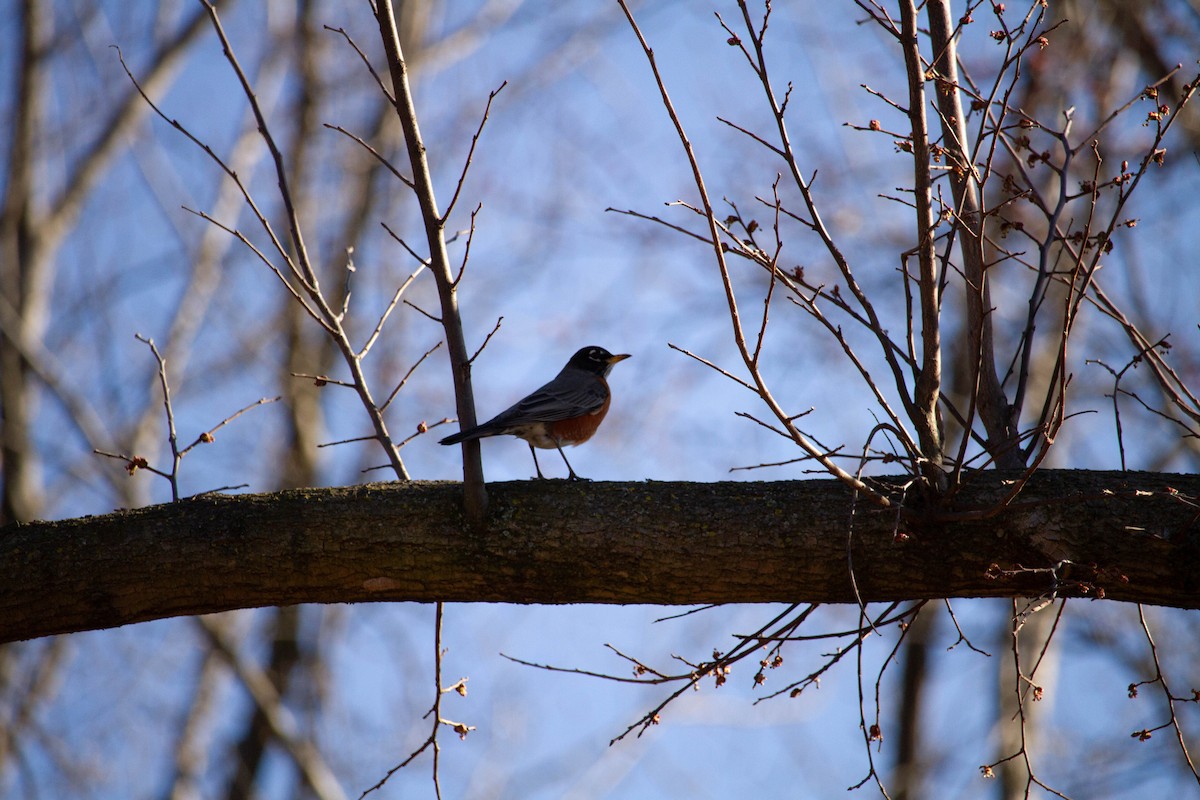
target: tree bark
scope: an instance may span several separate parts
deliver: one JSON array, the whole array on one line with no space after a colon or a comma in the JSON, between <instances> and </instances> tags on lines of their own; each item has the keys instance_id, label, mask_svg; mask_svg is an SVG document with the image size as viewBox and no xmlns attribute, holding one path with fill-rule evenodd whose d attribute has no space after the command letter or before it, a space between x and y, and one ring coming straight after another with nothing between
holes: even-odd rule
<instances>
[{"instance_id":1,"label":"tree bark","mask_svg":"<svg viewBox=\"0 0 1200 800\"><path fill-rule=\"evenodd\" d=\"M852 567L863 602L939 597L1086 596L1200 609L1200 475L1041 470L1009 508L981 518L1008 490L1013 473L975 472L950 509L904 519L859 503L852 520L852 493L838 481L747 483L581 483L526 481L491 485L494 501L485 528L473 529L463 516L461 483L420 482L232 496L206 496L165 505L65 521L10 525L0 530L0 642L111 627L152 619L273 605L373 601L686 604L776 602L856 602L846 550L853 524ZM887 491L899 481L874 480Z\"/></svg>"}]
</instances>

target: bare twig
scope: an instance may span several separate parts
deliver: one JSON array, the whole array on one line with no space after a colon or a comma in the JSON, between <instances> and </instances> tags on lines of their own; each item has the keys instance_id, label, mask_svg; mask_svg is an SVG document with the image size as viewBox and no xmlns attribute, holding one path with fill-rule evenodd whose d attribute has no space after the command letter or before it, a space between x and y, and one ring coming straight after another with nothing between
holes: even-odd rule
<instances>
[{"instance_id":1,"label":"bare twig","mask_svg":"<svg viewBox=\"0 0 1200 800\"><path fill-rule=\"evenodd\" d=\"M397 289L388 305L385 309L371 334L358 352L358 358L365 358L370 349L378 338L388 318L405 291L424 269L426 265L421 265L413 272L407 278Z\"/></svg>"},{"instance_id":2,"label":"bare twig","mask_svg":"<svg viewBox=\"0 0 1200 800\"><path fill-rule=\"evenodd\" d=\"M457 273L453 279L452 284L456 288L462 279L469 261L471 247L474 240L474 236L476 228L476 219L482 208L482 203L476 205L476 208L470 213L470 222L466 233L467 237L461 262Z\"/></svg>"},{"instance_id":3,"label":"bare twig","mask_svg":"<svg viewBox=\"0 0 1200 800\"><path fill-rule=\"evenodd\" d=\"M304 373L293 373L290 374L293 377L309 379L313 380L314 384L319 387L330 384L347 388L355 388L353 384L348 382L331 378L325 375L316 375Z\"/></svg>"},{"instance_id":4,"label":"bare twig","mask_svg":"<svg viewBox=\"0 0 1200 800\"><path fill-rule=\"evenodd\" d=\"M1133 732L1131 736L1141 741L1149 740L1154 732L1171 727L1186 766L1199 784L1200 773L1192 759L1177 714L1176 703L1200 703L1200 691L1193 689L1191 698L1176 696L1172 691L1163 673L1157 647L1146 619L1144 606L1138 604L1139 622L1148 645L1155 673L1153 678L1129 684L1129 695L1132 699L1137 696L1139 687L1151 684L1157 684L1161 687L1162 695L1166 702L1169 718L1166 722L1156 727Z\"/></svg>"},{"instance_id":5,"label":"bare twig","mask_svg":"<svg viewBox=\"0 0 1200 800\"><path fill-rule=\"evenodd\" d=\"M163 477L169 483L173 502L180 500L179 487L179 472L182 459L198 445L212 443L216 432L251 409L270 403L278 401L279 397L261 399L244 407L230 415L211 428L199 434L193 442L185 447L180 448L176 429L174 411L166 366L166 361L153 339L135 333L135 338L148 346L156 361L158 378L166 417L168 433L168 444L171 455L171 467L169 471L154 467L145 456L121 454L98 448L93 450L95 454L123 461L130 476L141 469ZM238 486L209 490L205 493L220 491Z\"/></svg>"},{"instance_id":6,"label":"bare twig","mask_svg":"<svg viewBox=\"0 0 1200 800\"><path fill-rule=\"evenodd\" d=\"M169 482L173 501L178 501L179 497L178 486L178 475L179 465L182 455L178 447L178 439L175 425L174 412L170 394L170 387L166 371L166 363L153 340L135 333L135 338L148 346L157 363L157 368L165 411L168 431L168 442L171 453L172 461L170 473L166 476Z\"/></svg>"},{"instance_id":7,"label":"bare twig","mask_svg":"<svg viewBox=\"0 0 1200 800\"><path fill-rule=\"evenodd\" d=\"M204 151L238 187L246 203L287 269L290 279L257 248L250 247L272 270L292 295L332 338L345 359L361 402L371 420L378 439L399 479L408 479L408 473L387 431L386 425L372 396L361 363L349 341L338 313L332 309L322 291L305 246L299 217L292 194L281 151L276 144L254 91L230 44L216 8L209 0L201 0L222 45L226 60L235 74L257 123L260 136L271 154L290 232L291 249L284 245L242 181L223 159L179 122L166 116L141 88L122 58L121 62L126 73L146 102L158 115ZM243 235L226 228L249 246L249 242ZM300 287L292 286L293 279Z\"/></svg>"},{"instance_id":8,"label":"bare twig","mask_svg":"<svg viewBox=\"0 0 1200 800\"><path fill-rule=\"evenodd\" d=\"M468 364L473 364L473 363L483 351L493 337L499 330L504 317L499 316L492 330L486 335L484 340L474 354L468 359Z\"/></svg>"},{"instance_id":9,"label":"bare twig","mask_svg":"<svg viewBox=\"0 0 1200 800\"><path fill-rule=\"evenodd\" d=\"M453 194L440 220L443 226L447 222L460 196L470 167L473 161L475 150L484 128L489 118L492 102L507 85L508 81L503 81L499 87L489 93L485 108L476 131L472 136L471 143L463 163L462 169Z\"/></svg>"},{"instance_id":10,"label":"bare twig","mask_svg":"<svg viewBox=\"0 0 1200 800\"><path fill-rule=\"evenodd\" d=\"M962 629L954 612L949 600L947 598L944 602L949 616L953 624L958 635L957 640L946 649L951 651L961 643L965 643L969 649L987 657L991 657L991 654L975 646L965 634Z\"/></svg>"},{"instance_id":11,"label":"bare twig","mask_svg":"<svg viewBox=\"0 0 1200 800\"><path fill-rule=\"evenodd\" d=\"M326 123L324 127L341 133L356 142L372 156L398 180L410 189L415 187L412 179L404 175L393 165L389 159L361 137L347 130L343 126Z\"/></svg>"},{"instance_id":12,"label":"bare twig","mask_svg":"<svg viewBox=\"0 0 1200 800\"><path fill-rule=\"evenodd\" d=\"M325 25L325 30L340 34L355 52L367 70L386 99L389 105L395 105L395 99L391 92L389 91L368 57L344 28Z\"/></svg>"},{"instance_id":13,"label":"bare twig","mask_svg":"<svg viewBox=\"0 0 1200 800\"><path fill-rule=\"evenodd\" d=\"M442 635L444 608L444 603L435 603L434 638L435 657L434 664L434 699L430 709L425 716L432 720L430 733L423 743L406 758L388 771L378 782L365 790L359 795L359 800L381 788L396 773L405 767L427 750L432 750L432 778L436 797L440 800L441 794L439 771L440 746L438 734L443 726L451 728L461 739L465 739L469 732L475 730L474 726L448 719L442 715L442 702L444 693L453 692L466 696L466 678L461 678L454 684L448 687L442 686Z\"/></svg>"},{"instance_id":14,"label":"bare twig","mask_svg":"<svg viewBox=\"0 0 1200 800\"><path fill-rule=\"evenodd\" d=\"M432 347L427 350L423 354L409 369L401 379L385 401L381 407L381 411L385 411L419 366L434 352L443 344L440 340Z\"/></svg>"},{"instance_id":15,"label":"bare twig","mask_svg":"<svg viewBox=\"0 0 1200 800\"><path fill-rule=\"evenodd\" d=\"M276 396L271 398L262 398L249 404L228 416L213 427L199 435L196 440L179 452L180 459L199 444L208 444L214 441L214 434L223 427L247 412L261 406L279 401L282 397Z\"/></svg>"},{"instance_id":16,"label":"bare twig","mask_svg":"<svg viewBox=\"0 0 1200 800\"><path fill-rule=\"evenodd\" d=\"M392 230L386 222L380 222L381 225L393 239L405 249L414 260L416 260L421 267L427 267L431 264L430 260L419 255L413 248L408 245L406 241Z\"/></svg>"},{"instance_id":17,"label":"bare twig","mask_svg":"<svg viewBox=\"0 0 1200 800\"><path fill-rule=\"evenodd\" d=\"M965 115L959 91L957 52L948 0L932 0L927 5L931 42L935 56L932 66L939 82L937 103L943 131L943 144L951 168L949 172L964 266L968 334L975 378L973 398L987 432L989 447L1001 466L1014 468L1022 466L1019 460L1020 452L1011 444L1018 434L996 371L990 289L985 272L986 259L983 232L984 217L979 192L979 177L973 165L966 132Z\"/></svg>"},{"instance_id":18,"label":"bare twig","mask_svg":"<svg viewBox=\"0 0 1200 800\"><path fill-rule=\"evenodd\" d=\"M756 387L736 376L712 362L690 351L672 343L668 343L669 348L689 357L710 368L752 392L756 392Z\"/></svg>"}]
</instances>

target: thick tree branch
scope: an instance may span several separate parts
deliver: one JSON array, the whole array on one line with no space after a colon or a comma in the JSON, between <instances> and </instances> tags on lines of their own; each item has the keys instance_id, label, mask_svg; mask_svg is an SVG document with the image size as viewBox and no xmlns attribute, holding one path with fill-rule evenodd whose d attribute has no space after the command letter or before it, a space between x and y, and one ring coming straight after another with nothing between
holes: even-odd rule
<instances>
[{"instance_id":1,"label":"thick tree branch","mask_svg":"<svg viewBox=\"0 0 1200 800\"><path fill-rule=\"evenodd\" d=\"M463 517L460 484L423 482L235 496L207 496L161 506L65 521L12 525L0 530L0 642L110 627L159 618L271 605L376 601L692 604L746 602L853 602L846 557L851 491L837 481L762 483L601 483L517 482L490 485L493 501L485 530L472 530ZM976 473L944 520L897 523L895 512L857 509L852 540L855 577L864 602L939 597L1033 596L1056 589L1059 596L1089 596L1200 609L1200 476L1150 473L1039 471L1007 510L994 511L1016 473Z\"/></svg>"}]
</instances>

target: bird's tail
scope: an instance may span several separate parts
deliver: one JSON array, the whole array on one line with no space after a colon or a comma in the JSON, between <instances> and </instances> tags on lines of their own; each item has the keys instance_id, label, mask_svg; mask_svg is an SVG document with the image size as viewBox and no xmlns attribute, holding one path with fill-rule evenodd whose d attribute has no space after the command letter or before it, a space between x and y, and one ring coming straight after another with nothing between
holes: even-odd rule
<instances>
[{"instance_id":1,"label":"bird's tail","mask_svg":"<svg viewBox=\"0 0 1200 800\"><path fill-rule=\"evenodd\" d=\"M444 438L438 442L442 445L451 445L473 439L477 439L492 435L496 432L488 429L483 426L476 426L476 427L461 431L457 433Z\"/></svg>"}]
</instances>

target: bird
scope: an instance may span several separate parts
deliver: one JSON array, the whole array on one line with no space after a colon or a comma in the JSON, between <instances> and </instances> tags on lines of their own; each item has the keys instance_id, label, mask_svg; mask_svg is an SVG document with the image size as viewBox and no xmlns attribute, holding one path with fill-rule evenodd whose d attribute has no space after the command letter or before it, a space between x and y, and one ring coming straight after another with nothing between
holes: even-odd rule
<instances>
[{"instance_id":1,"label":"bird","mask_svg":"<svg viewBox=\"0 0 1200 800\"><path fill-rule=\"evenodd\" d=\"M614 355L600 346L587 346L576 352L555 378L488 421L440 440L441 445L452 445L465 441L499 435L513 435L528 442L539 480L544 478L537 460L535 448L557 449L568 468L570 481L583 480L574 471L564 453L563 446L582 444L592 437L610 408L611 394L606 378L615 364L630 357L630 353Z\"/></svg>"}]
</instances>

